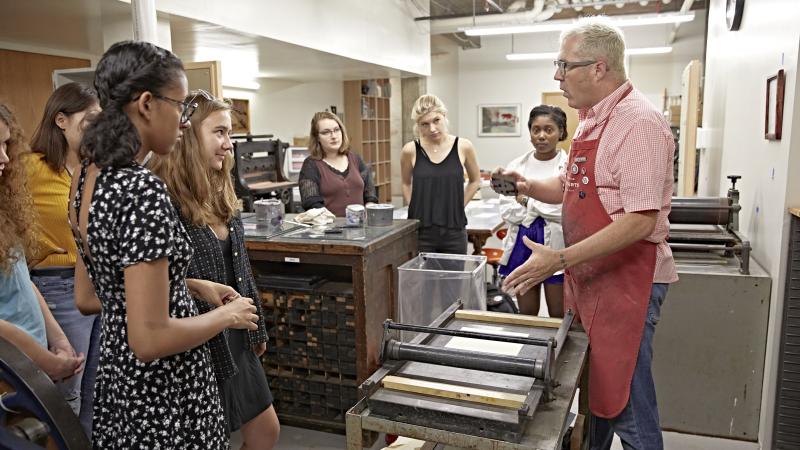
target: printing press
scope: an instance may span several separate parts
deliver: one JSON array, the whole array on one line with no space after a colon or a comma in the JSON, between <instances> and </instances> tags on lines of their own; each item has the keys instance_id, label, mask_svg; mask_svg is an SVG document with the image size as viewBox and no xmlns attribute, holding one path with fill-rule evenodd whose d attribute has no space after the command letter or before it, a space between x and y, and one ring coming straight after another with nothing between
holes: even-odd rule
<instances>
[{"instance_id":1,"label":"printing press","mask_svg":"<svg viewBox=\"0 0 800 450\"><path fill-rule=\"evenodd\" d=\"M258 199L274 197L280 199L286 212L291 212L287 207L292 201L292 189L297 186L297 182L290 180L283 170L285 153L288 144L276 139L272 139L273 135L243 136L233 136L235 166L233 170L233 175L237 197L241 198L244 210L248 212L253 212L253 202Z\"/></svg>"},{"instance_id":2,"label":"printing press","mask_svg":"<svg viewBox=\"0 0 800 450\"><path fill-rule=\"evenodd\" d=\"M759 432L772 281L768 273L751 255L750 242L739 231L739 192L734 186L740 176L730 175L731 187L724 198L673 198L668 241L673 252L679 281L670 285L667 297L662 307L653 345L653 372L659 404L660 423L664 430L742 440L755 441ZM688 407L697 403L697 399L702 399L702 408Z\"/></svg>"},{"instance_id":3,"label":"printing press","mask_svg":"<svg viewBox=\"0 0 800 450\"><path fill-rule=\"evenodd\" d=\"M381 348L381 367L360 386L359 401L346 416L348 450L362 449L365 431L376 431L405 436L437 443L469 448L560 449L571 405L587 355L588 339L582 331L570 331L574 316L570 310L563 320L464 309L460 301L453 304L428 326L416 326L386 321ZM410 333L417 333L405 342L399 338L402 331L404 337Z\"/></svg>"},{"instance_id":4,"label":"printing press","mask_svg":"<svg viewBox=\"0 0 800 450\"><path fill-rule=\"evenodd\" d=\"M750 243L739 231L738 214L741 208L739 204L739 192L735 187L736 182L741 176L730 175L731 185L726 197L672 197L672 210L669 215L670 226L668 242L677 263L706 266L738 264L740 273L749 275Z\"/></svg>"},{"instance_id":5,"label":"printing press","mask_svg":"<svg viewBox=\"0 0 800 450\"><path fill-rule=\"evenodd\" d=\"M82 450L89 449L91 445L74 413L64 399L63 395L48 377L24 354L12 344L0 337L0 448L10 448L16 450L30 450L43 448L65 450Z\"/></svg>"}]
</instances>

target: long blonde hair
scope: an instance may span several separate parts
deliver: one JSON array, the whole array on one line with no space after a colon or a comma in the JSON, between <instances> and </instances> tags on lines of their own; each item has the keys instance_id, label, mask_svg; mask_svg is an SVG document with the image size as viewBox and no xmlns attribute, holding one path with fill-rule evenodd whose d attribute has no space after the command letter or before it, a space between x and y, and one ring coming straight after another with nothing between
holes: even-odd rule
<instances>
[{"instance_id":1,"label":"long blonde hair","mask_svg":"<svg viewBox=\"0 0 800 450\"><path fill-rule=\"evenodd\" d=\"M9 160L0 176L0 271L8 273L11 269L11 265L15 262L27 251L33 250L36 244L33 232L35 216L31 195L27 183L27 172L24 160L30 152L22 131L11 110L6 104L0 102L0 120L9 128L10 136L6 150Z\"/></svg>"},{"instance_id":2,"label":"long blonde hair","mask_svg":"<svg viewBox=\"0 0 800 450\"><path fill-rule=\"evenodd\" d=\"M237 200L230 172L234 164L231 152L225 157L221 171L209 167L202 146L202 140L199 135L202 122L211 114L218 111L231 111L231 106L227 102L190 93L186 100L198 102L198 106L190 119L191 127L185 131L181 140L168 155L154 155L150 164L151 170L164 181L171 196L181 214L193 224L203 226L221 222L227 224L237 211Z\"/></svg>"}]
</instances>

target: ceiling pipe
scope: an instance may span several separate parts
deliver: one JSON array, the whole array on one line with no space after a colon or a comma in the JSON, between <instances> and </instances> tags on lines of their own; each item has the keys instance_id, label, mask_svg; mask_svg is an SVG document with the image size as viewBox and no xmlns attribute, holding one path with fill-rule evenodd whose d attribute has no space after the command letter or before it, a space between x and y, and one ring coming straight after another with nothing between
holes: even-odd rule
<instances>
[{"instance_id":1,"label":"ceiling pipe","mask_svg":"<svg viewBox=\"0 0 800 450\"><path fill-rule=\"evenodd\" d=\"M554 15L564 9L573 9L577 11L586 7L601 5L638 3L640 0L552 0L548 3L544 0L534 0L534 4L531 10L519 12L509 12L502 14L482 14L453 16L440 18L432 16L415 18L415 21L430 20L430 34L446 34L459 32L461 28L539 22L550 19Z\"/></svg>"},{"instance_id":2,"label":"ceiling pipe","mask_svg":"<svg viewBox=\"0 0 800 450\"><path fill-rule=\"evenodd\" d=\"M538 17L544 12L545 0L534 0L533 6L530 10L522 12L473 16L454 18L431 20L430 31L431 34L445 34L459 32L460 28L476 26L487 26L520 22L523 23L531 23L551 18L555 11L553 7L548 9L548 16L544 17ZM553 13L549 13L551 9Z\"/></svg>"},{"instance_id":3,"label":"ceiling pipe","mask_svg":"<svg viewBox=\"0 0 800 450\"><path fill-rule=\"evenodd\" d=\"M495 8L498 12L503 13L505 12L495 1L491 0L485 0L487 4L488 4Z\"/></svg>"},{"instance_id":4,"label":"ceiling pipe","mask_svg":"<svg viewBox=\"0 0 800 450\"><path fill-rule=\"evenodd\" d=\"M676 39L678 30L681 24L679 23L675 23L673 28L667 40L667 45L670 45L674 43ZM695 0L685 0L681 7L680 12L683 13L690 11L693 4Z\"/></svg>"},{"instance_id":5,"label":"ceiling pipe","mask_svg":"<svg viewBox=\"0 0 800 450\"><path fill-rule=\"evenodd\" d=\"M157 20L157 14L155 6L155 0L132 0L133 29L134 35L134 40L149 42L158 45Z\"/></svg>"}]
</instances>

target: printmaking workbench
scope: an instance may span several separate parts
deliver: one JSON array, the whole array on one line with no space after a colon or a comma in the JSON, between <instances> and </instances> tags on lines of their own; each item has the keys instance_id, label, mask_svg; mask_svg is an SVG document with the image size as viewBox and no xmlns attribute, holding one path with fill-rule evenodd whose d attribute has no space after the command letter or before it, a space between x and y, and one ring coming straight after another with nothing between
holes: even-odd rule
<instances>
[{"instance_id":1,"label":"printmaking workbench","mask_svg":"<svg viewBox=\"0 0 800 450\"><path fill-rule=\"evenodd\" d=\"M270 339L267 353L262 359L275 399L275 407L281 422L315 429L344 430L344 413L357 402L357 386L377 369L384 319L395 317L397 297L397 267L417 254L417 222L412 220L395 220L392 225L384 227L345 228L336 233L326 233L319 228L302 227L286 222L281 230L272 230L259 226L253 217L244 219L247 248L262 301ZM343 225L343 218L330 227Z\"/></svg>"},{"instance_id":2,"label":"printmaking workbench","mask_svg":"<svg viewBox=\"0 0 800 450\"><path fill-rule=\"evenodd\" d=\"M587 356L588 339L582 331L570 330L571 313L564 320L478 311L464 311L457 302L427 327L412 327L386 321L382 353L383 366L360 386L360 401L348 411L346 418L348 450L359 450L372 439L371 432L381 432L471 449L505 449L509 450L560 449L572 403ZM396 332L403 330L419 332L410 342L399 342Z\"/></svg>"}]
</instances>

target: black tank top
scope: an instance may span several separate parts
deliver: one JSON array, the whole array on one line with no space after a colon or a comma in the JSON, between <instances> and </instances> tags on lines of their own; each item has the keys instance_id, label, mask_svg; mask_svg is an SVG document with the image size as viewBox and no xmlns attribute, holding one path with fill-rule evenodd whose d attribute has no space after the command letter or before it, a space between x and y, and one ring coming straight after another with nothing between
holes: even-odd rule
<instances>
[{"instance_id":1,"label":"black tank top","mask_svg":"<svg viewBox=\"0 0 800 450\"><path fill-rule=\"evenodd\" d=\"M464 229L467 223L464 207L464 169L459 157L458 148L458 137L456 137L453 146L445 159L437 164L432 163L419 141L415 141L416 153L416 159L412 174L412 195L408 210L408 218L420 220L420 227L434 226Z\"/></svg>"}]
</instances>

